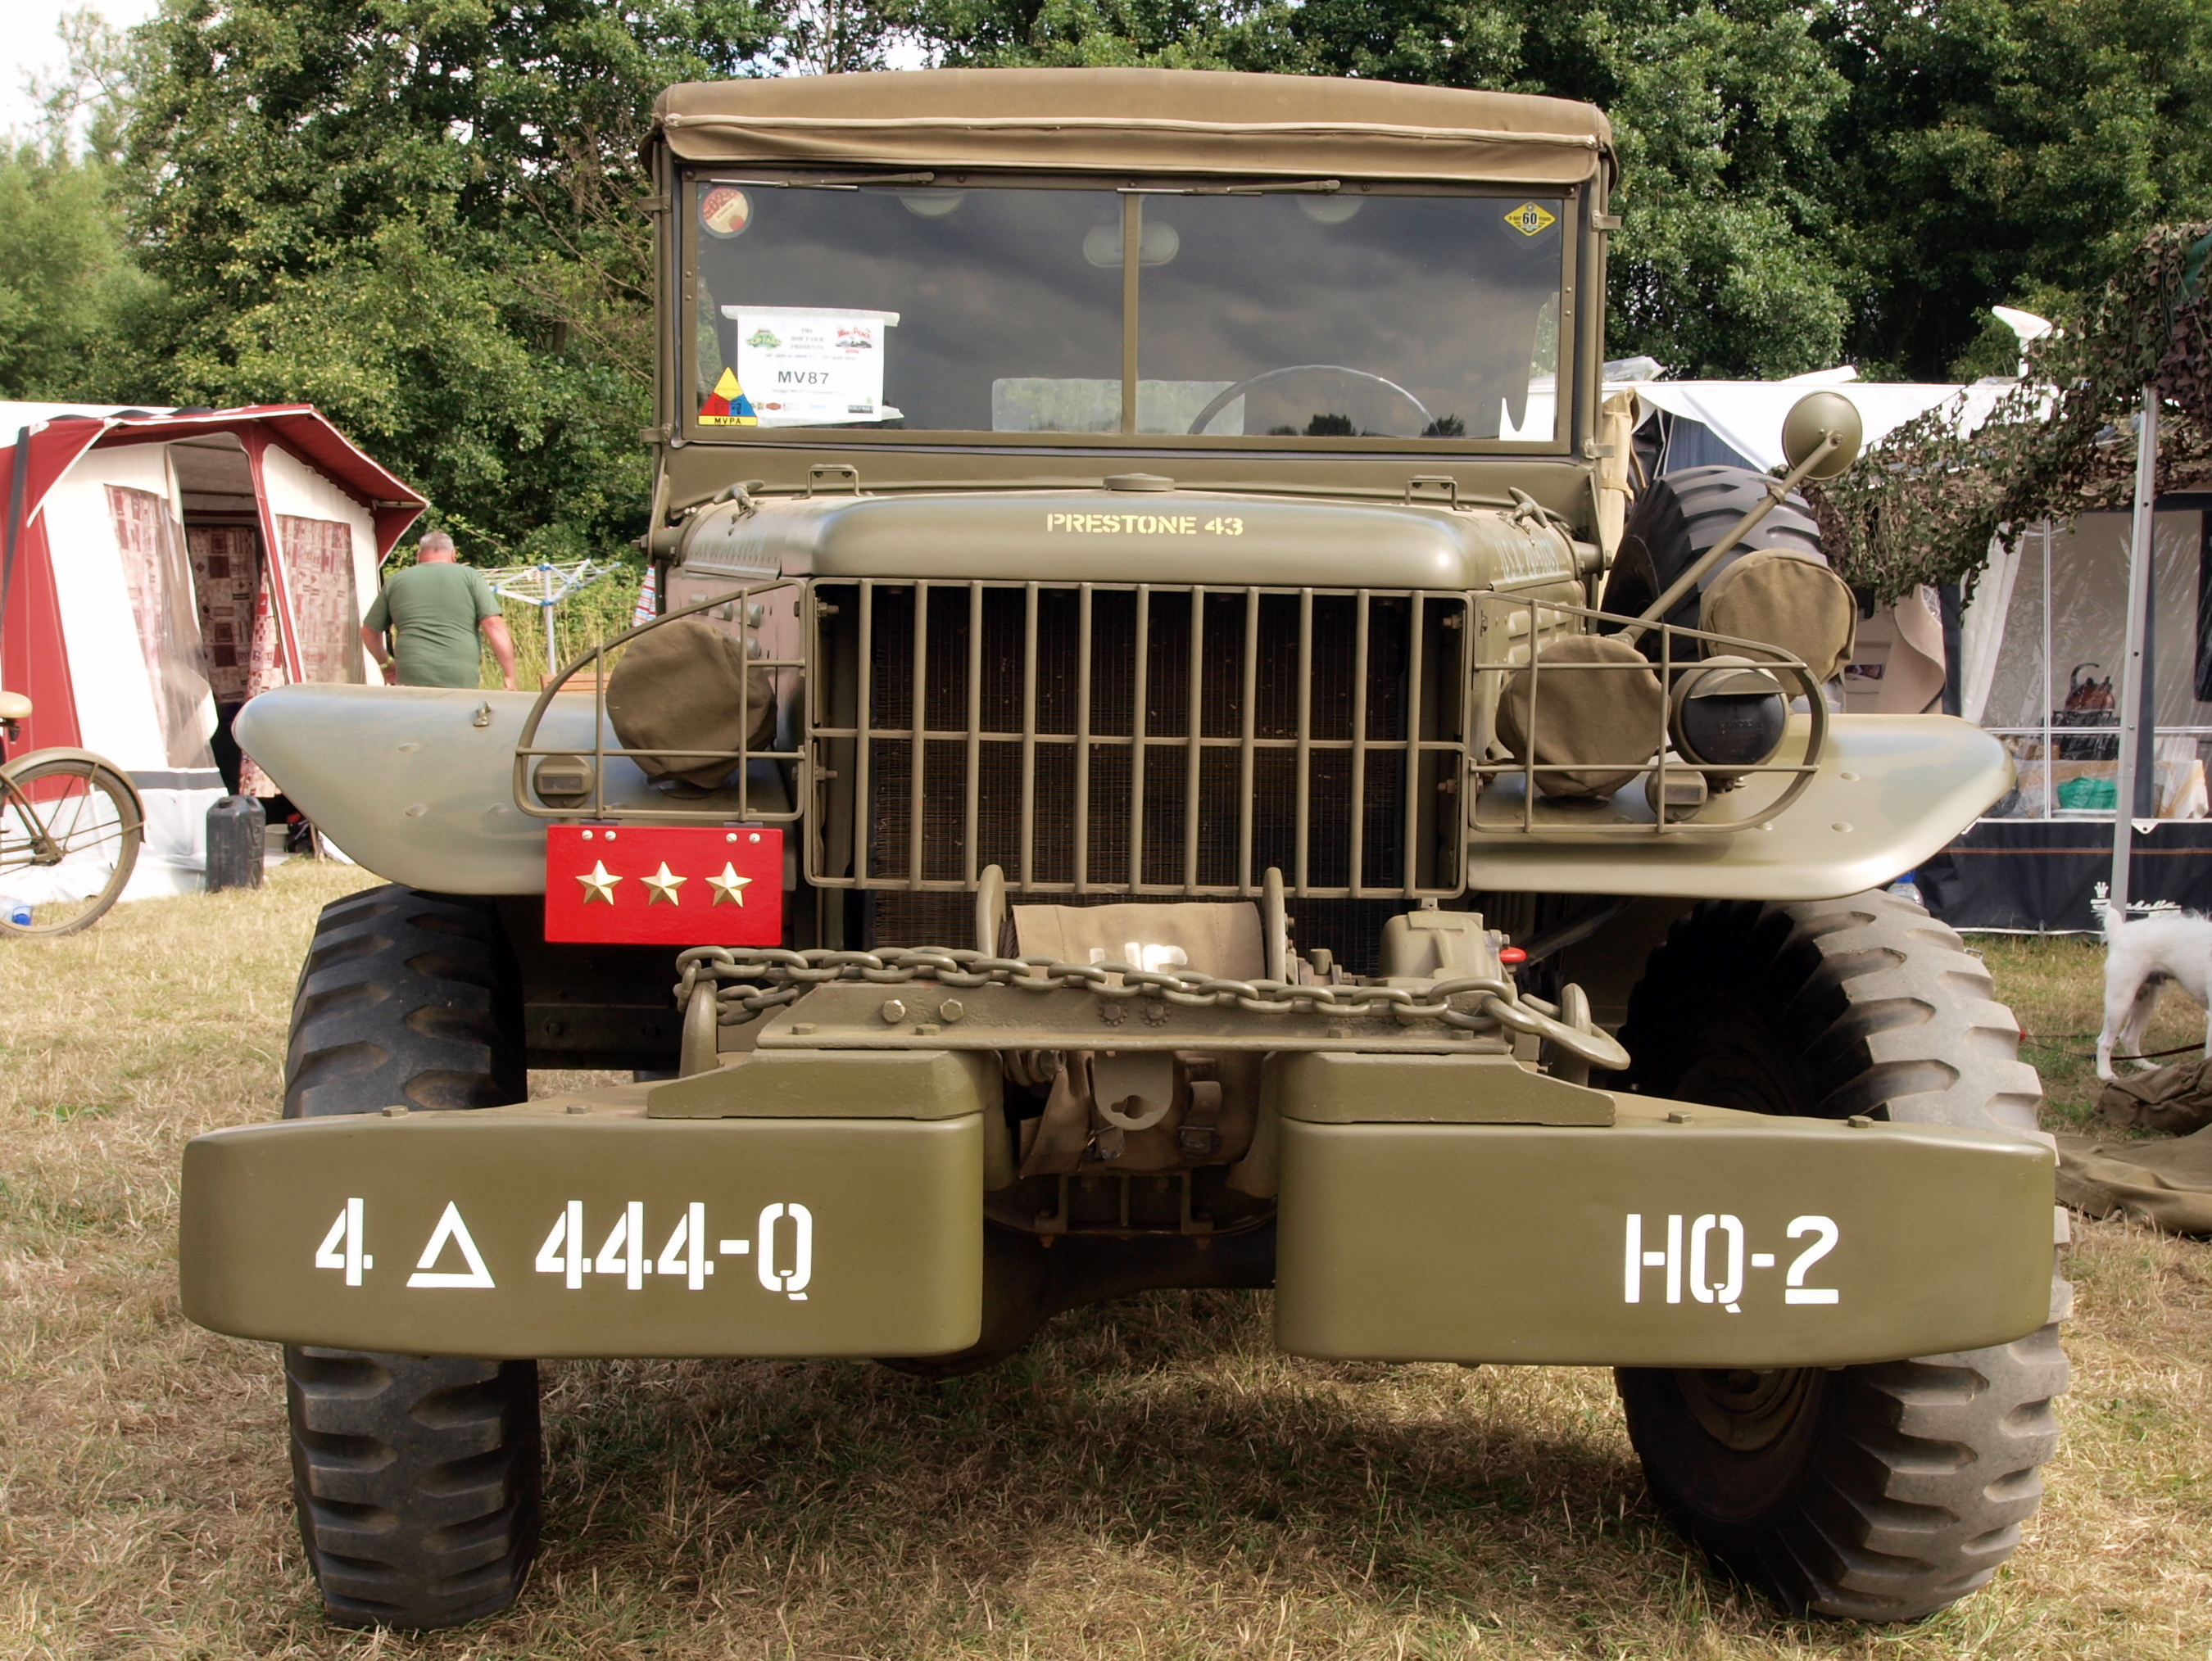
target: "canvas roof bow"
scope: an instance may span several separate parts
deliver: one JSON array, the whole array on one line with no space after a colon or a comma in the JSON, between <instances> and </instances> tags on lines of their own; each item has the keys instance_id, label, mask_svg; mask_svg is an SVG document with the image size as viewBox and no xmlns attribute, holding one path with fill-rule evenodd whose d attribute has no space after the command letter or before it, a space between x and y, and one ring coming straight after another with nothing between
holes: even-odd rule
<instances>
[{"instance_id":1,"label":"canvas roof bow","mask_svg":"<svg viewBox=\"0 0 2212 1661\"><path fill-rule=\"evenodd\" d=\"M1347 177L1570 187L1613 165L1610 124L1595 106L1561 99L1334 78L1151 69L944 70L687 83L669 88L656 103L654 131L681 160L714 163L919 168L1020 168L1168 174L1224 173L1294 178Z\"/></svg>"}]
</instances>

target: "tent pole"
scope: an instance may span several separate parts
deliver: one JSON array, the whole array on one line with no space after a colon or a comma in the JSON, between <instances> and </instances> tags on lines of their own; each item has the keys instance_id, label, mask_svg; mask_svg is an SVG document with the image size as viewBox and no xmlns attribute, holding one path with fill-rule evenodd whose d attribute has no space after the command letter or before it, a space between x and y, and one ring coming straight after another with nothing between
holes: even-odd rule
<instances>
[{"instance_id":1,"label":"tent pole","mask_svg":"<svg viewBox=\"0 0 2212 1661\"><path fill-rule=\"evenodd\" d=\"M2143 390L2129 566L2126 643L2119 706L2120 729L2108 918L2123 923L2127 919L2136 779L2142 765L2142 713L2146 681L2145 659L2154 522L2159 401L2154 385Z\"/></svg>"},{"instance_id":2,"label":"tent pole","mask_svg":"<svg viewBox=\"0 0 2212 1661\"><path fill-rule=\"evenodd\" d=\"M4 629L19 540L25 496L31 427L20 428L14 450L7 522L4 531L4 555L0 555L0 658L4 658Z\"/></svg>"},{"instance_id":3,"label":"tent pole","mask_svg":"<svg viewBox=\"0 0 2212 1661\"><path fill-rule=\"evenodd\" d=\"M2055 761L2054 721L2055 679L2052 661L2053 646L2051 559L2051 525L2046 516L2042 527L2042 561L2041 652L2043 680L2044 820L2055 818Z\"/></svg>"}]
</instances>

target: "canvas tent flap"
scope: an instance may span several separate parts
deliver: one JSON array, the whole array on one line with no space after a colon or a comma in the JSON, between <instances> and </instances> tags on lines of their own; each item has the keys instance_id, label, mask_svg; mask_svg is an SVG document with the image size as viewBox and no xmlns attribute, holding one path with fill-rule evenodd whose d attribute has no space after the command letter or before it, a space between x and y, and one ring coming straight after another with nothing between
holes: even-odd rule
<instances>
[{"instance_id":1,"label":"canvas tent flap","mask_svg":"<svg viewBox=\"0 0 2212 1661\"><path fill-rule=\"evenodd\" d=\"M1568 186L1591 178L1612 156L1612 132L1604 115L1586 104L1534 96L1325 78L1149 69L943 70L686 83L668 88L656 105L655 130L678 157L690 161L931 168L1004 167L1417 179Z\"/></svg>"},{"instance_id":2,"label":"canvas tent flap","mask_svg":"<svg viewBox=\"0 0 2212 1661\"><path fill-rule=\"evenodd\" d=\"M8 687L31 696L35 712L22 733L26 747L79 745L82 740L62 633L54 572L45 520L33 511L58 479L96 439L102 428L97 422L71 423L59 433L36 430L40 417L20 406L0 405L0 423L15 417L3 435L14 440L0 452L0 500L9 504L4 526L0 526L0 673Z\"/></svg>"},{"instance_id":3,"label":"canvas tent flap","mask_svg":"<svg viewBox=\"0 0 2212 1661\"><path fill-rule=\"evenodd\" d=\"M54 574L71 681L76 685L81 742L137 774L184 775L162 783L220 791L221 781L208 741L215 724L213 700L203 671L200 633L185 549L182 520L164 445L143 444L86 452L45 497L40 510L54 560Z\"/></svg>"}]
</instances>

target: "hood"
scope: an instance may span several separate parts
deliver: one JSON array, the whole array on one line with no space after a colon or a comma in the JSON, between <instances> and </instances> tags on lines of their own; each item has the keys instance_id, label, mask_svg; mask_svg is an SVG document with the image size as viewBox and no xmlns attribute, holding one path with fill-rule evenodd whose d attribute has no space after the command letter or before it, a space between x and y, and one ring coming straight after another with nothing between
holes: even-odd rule
<instances>
[{"instance_id":1,"label":"hood","mask_svg":"<svg viewBox=\"0 0 2212 1661\"><path fill-rule=\"evenodd\" d=\"M720 504L696 514L682 536L681 563L691 572L742 579L786 576L964 580L1252 585L1296 587L1459 590L1518 586L1573 579L1584 558L1573 543L1533 512L1289 499L1193 491L1087 490L887 497L808 498Z\"/></svg>"}]
</instances>

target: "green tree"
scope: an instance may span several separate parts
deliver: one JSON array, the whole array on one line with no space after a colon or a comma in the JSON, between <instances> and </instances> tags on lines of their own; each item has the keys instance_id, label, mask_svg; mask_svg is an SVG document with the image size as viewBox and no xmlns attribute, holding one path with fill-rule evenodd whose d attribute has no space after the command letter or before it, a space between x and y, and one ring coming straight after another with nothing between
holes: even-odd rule
<instances>
[{"instance_id":1,"label":"green tree","mask_svg":"<svg viewBox=\"0 0 2212 1661\"><path fill-rule=\"evenodd\" d=\"M1985 307L2002 301L2057 311L2094 293L2154 224L2212 213L2212 3L2193 0L1842 0L1823 28L1832 60L1850 88L1830 128L1842 173L1833 190L1840 244L1858 271L1862 299L1850 343L1865 361L1919 379L1989 364Z\"/></svg>"},{"instance_id":2,"label":"green tree","mask_svg":"<svg viewBox=\"0 0 2212 1661\"><path fill-rule=\"evenodd\" d=\"M775 19L742 0L653 0L622 8L592 0L171 0L147 27L126 134L143 263L175 296L167 379L176 402L311 400L427 494L475 552L566 554L610 551L641 526L648 488L638 432L650 414L649 226L636 156L655 93L672 81L743 72L776 47Z\"/></svg>"},{"instance_id":3,"label":"green tree","mask_svg":"<svg viewBox=\"0 0 2212 1661\"><path fill-rule=\"evenodd\" d=\"M58 147L24 142L0 157L0 244L11 252L0 269L0 398L129 403L152 396L136 382L134 338L160 308L160 288L132 262L125 225L109 195L109 167L94 157L76 158Z\"/></svg>"},{"instance_id":4,"label":"green tree","mask_svg":"<svg viewBox=\"0 0 2212 1661\"><path fill-rule=\"evenodd\" d=\"M41 114L34 134L0 140L0 243L10 254L0 270L0 397L40 402L143 403L149 395L138 373L140 340L160 332L162 293L136 264L125 221L116 203L114 161L127 94L129 53L125 42L91 12L66 14L59 30L67 52L67 69L51 81L31 82Z\"/></svg>"}]
</instances>

